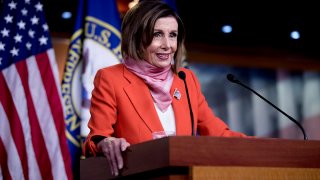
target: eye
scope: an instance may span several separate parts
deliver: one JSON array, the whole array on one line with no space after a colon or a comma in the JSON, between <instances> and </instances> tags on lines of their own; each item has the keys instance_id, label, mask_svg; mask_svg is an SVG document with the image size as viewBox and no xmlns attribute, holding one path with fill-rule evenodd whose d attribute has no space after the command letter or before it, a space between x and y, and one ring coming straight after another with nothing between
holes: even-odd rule
<instances>
[{"instance_id":1,"label":"eye","mask_svg":"<svg viewBox=\"0 0 320 180\"><path fill-rule=\"evenodd\" d=\"M173 38L177 37L179 35L175 32L171 32L173 33L170 33L170 37Z\"/></svg>"},{"instance_id":2,"label":"eye","mask_svg":"<svg viewBox=\"0 0 320 180\"><path fill-rule=\"evenodd\" d=\"M162 33L160 32L154 32L153 36L154 34L154 37L161 37Z\"/></svg>"}]
</instances>

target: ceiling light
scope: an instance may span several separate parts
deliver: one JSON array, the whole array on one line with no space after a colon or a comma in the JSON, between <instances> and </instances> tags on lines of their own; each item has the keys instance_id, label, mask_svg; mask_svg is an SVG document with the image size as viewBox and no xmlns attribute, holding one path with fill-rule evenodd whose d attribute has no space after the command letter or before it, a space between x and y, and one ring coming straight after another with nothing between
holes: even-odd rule
<instances>
[{"instance_id":1,"label":"ceiling light","mask_svg":"<svg viewBox=\"0 0 320 180\"><path fill-rule=\"evenodd\" d=\"M290 33L290 37L293 39L299 39L300 37L300 33L297 31L293 31Z\"/></svg>"},{"instance_id":2,"label":"ceiling light","mask_svg":"<svg viewBox=\"0 0 320 180\"><path fill-rule=\"evenodd\" d=\"M68 11L66 11L62 13L61 17L64 19L70 19L72 17L72 13Z\"/></svg>"},{"instance_id":3,"label":"ceiling light","mask_svg":"<svg viewBox=\"0 0 320 180\"><path fill-rule=\"evenodd\" d=\"M232 26L228 25L224 25L221 29L223 33L231 33L232 31Z\"/></svg>"}]
</instances>

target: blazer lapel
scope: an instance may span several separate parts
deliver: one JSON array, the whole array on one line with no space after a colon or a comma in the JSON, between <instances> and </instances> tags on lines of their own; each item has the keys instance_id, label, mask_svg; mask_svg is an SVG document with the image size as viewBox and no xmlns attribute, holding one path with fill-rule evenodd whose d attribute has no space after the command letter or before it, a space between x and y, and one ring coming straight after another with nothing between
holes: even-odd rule
<instances>
[{"instance_id":1,"label":"blazer lapel","mask_svg":"<svg viewBox=\"0 0 320 180\"><path fill-rule=\"evenodd\" d=\"M186 92L184 82L176 75L175 74L172 86L170 92L173 95L175 91L179 92L181 96L180 99L176 97L173 97L172 102L175 117L176 125L176 134L179 135L191 135L191 123L190 114Z\"/></svg>"},{"instance_id":2,"label":"blazer lapel","mask_svg":"<svg viewBox=\"0 0 320 180\"><path fill-rule=\"evenodd\" d=\"M144 84L143 80L138 77L131 72L129 72L124 66L124 77L129 80L130 84L123 89L126 93L132 104L137 112L151 132L160 131L164 130L163 129L160 120L154 107L153 101L149 90L145 83Z\"/></svg>"}]
</instances>

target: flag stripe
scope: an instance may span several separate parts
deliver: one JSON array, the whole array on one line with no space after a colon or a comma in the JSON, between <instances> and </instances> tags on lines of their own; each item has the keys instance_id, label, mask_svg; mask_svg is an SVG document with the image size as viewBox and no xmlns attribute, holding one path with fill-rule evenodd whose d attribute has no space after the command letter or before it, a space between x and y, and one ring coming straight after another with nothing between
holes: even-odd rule
<instances>
[{"instance_id":1,"label":"flag stripe","mask_svg":"<svg viewBox=\"0 0 320 180\"><path fill-rule=\"evenodd\" d=\"M49 61L52 68L51 68L53 75L53 77L55 81L56 87L60 87L61 83L59 77L59 69L57 63L56 64L55 54L54 50L52 48L47 50L47 56L49 57ZM59 95L60 101L63 102L63 99L61 95L62 94L61 89L62 88L57 88ZM63 109L62 114L63 112L63 117L65 116L64 103L61 103L61 105Z\"/></svg>"},{"instance_id":2,"label":"flag stripe","mask_svg":"<svg viewBox=\"0 0 320 180\"><path fill-rule=\"evenodd\" d=\"M39 124L39 120L36 115L35 108L33 101L31 98L30 88L28 82L28 76L29 76L27 67L26 66L26 61L21 61L18 63L16 63L17 70L20 76L26 97L27 104L28 110L28 114L31 131L32 145L33 145L35 154L37 161L39 167L47 167L45 168L39 168L41 175L43 179L52 179L53 177L51 171L51 166L50 161L48 156L48 152L45 145L44 138L41 132L41 130Z\"/></svg>"},{"instance_id":3,"label":"flag stripe","mask_svg":"<svg viewBox=\"0 0 320 180\"><path fill-rule=\"evenodd\" d=\"M0 159L0 179L6 179L10 180L12 179L10 174L9 171L7 163L8 161L7 157L7 153L6 151L3 143L1 137L0 138L0 156L1 154Z\"/></svg>"},{"instance_id":4,"label":"flag stripe","mask_svg":"<svg viewBox=\"0 0 320 180\"><path fill-rule=\"evenodd\" d=\"M29 90L34 101L34 106L37 107L36 112L38 119L43 119L43 121L39 121L40 127L45 140L45 147L47 148L50 161L48 163L52 163L52 167L51 171L53 176L58 177L55 179L67 179L61 177L64 171L65 170L61 169L59 174L59 168L64 168L60 157L61 157L59 146L57 146L58 142L58 135L54 127L52 113L50 110L47 100L44 95L46 94L41 77L36 61L37 61L35 57L31 57L27 59L27 66L29 74L29 79L32 79L32 81L29 81L29 86L33 88ZM38 59L41 60L45 61L45 59Z\"/></svg>"},{"instance_id":5,"label":"flag stripe","mask_svg":"<svg viewBox=\"0 0 320 180\"><path fill-rule=\"evenodd\" d=\"M65 132L64 119L62 111L62 106L60 100L51 69L50 63L48 58L47 53L42 53L37 55L36 54L36 58L31 58L27 61L29 72L32 72L32 76L30 73L30 79L35 79L35 81L30 81L30 87L38 87L31 90L33 98L39 100L34 102L36 107L42 107L37 112L39 119L45 119L48 121L44 123L40 122L40 125L44 135L46 136L46 143L51 161L55 164L52 169L55 179L72 179L72 174L69 156L69 153L67 149L65 136L58 136L58 134L64 134ZM46 98L41 98L42 94L46 94ZM61 146L57 146L58 143Z\"/></svg>"},{"instance_id":6,"label":"flag stripe","mask_svg":"<svg viewBox=\"0 0 320 180\"><path fill-rule=\"evenodd\" d=\"M0 112L1 118L0 125L1 129L0 134L0 139L2 139L4 146L5 144L5 149L7 153L7 160L8 169L13 180L14 179L18 179L23 180L24 178L23 170L20 158L17 149L16 145L14 143L12 135L10 129L9 121L7 117L4 109L1 103L0 106Z\"/></svg>"},{"instance_id":7,"label":"flag stripe","mask_svg":"<svg viewBox=\"0 0 320 180\"><path fill-rule=\"evenodd\" d=\"M13 179L72 179L71 162L67 144L64 120L64 114L60 89L58 67L55 59L50 37L49 29L43 12L44 8L40 1L22 1L11 0L3 2L3 10L0 15L0 19L4 20L4 23L0 23L0 30L2 34L1 44L3 52L0 49L0 67L1 71L0 78L0 111L1 119L0 136L7 154L7 164L8 170ZM51 53L50 58L46 53ZM7 173L1 171L1 179L3 173ZM3 127L8 128L3 131Z\"/></svg>"},{"instance_id":8,"label":"flag stripe","mask_svg":"<svg viewBox=\"0 0 320 180\"><path fill-rule=\"evenodd\" d=\"M2 71L7 84L12 96L13 102L16 110L19 117L20 123L22 127L22 131L24 138L26 151L27 153L27 162L29 173L27 177L27 178L32 179L40 179L41 177L38 164L37 163L35 157L35 155L32 143L31 131L28 114L28 109L26 97L22 84L21 80L15 65L13 65L8 68ZM32 171L29 170L32 169Z\"/></svg>"},{"instance_id":9,"label":"flag stripe","mask_svg":"<svg viewBox=\"0 0 320 180\"><path fill-rule=\"evenodd\" d=\"M28 162L26 150L26 142L25 144L22 128L18 114L12 98L11 95L10 91L7 85L4 77L2 73L0 73L0 87L2 87L0 90L0 100L5 106L3 107L6 114L6 115L10 121L10 128L11 132L15 132L12 135L14 141L17 147L18 152L20 159L23 164L22 166L25 179L28 179L29 175L28 170Z\"/></svg>"},{"instance_id":10,"label":"flag stripe","mask_svg":"<svg viewBox=\"0 0 320 180\"><path fill-rule=\"evenodd\" d=\"M60 136L60 144L64 162L66 171L69 180L73 178L72 165L72 161L68 147L67 143L63 143L63 142L67 142L67 140L66 136ZM60 87L60 83L59 74L58 67L55 58L54 50L52 48L47 51L47 55L51 66L52 68L53 77L55 81L56 85L56 87ZM60 101L59 103L59 107L61 107L63 116L58 122L62 123L63 129L64 130L60 132L64 134L67 132L66 129L64 121L65 119L65 111L66 111L64 106L63 100L62 96L59 96L58 96ZM56 88L56 91L57 89L59 95L63 94L62 93L61 88Z\"/></svg>"}]
</instances>

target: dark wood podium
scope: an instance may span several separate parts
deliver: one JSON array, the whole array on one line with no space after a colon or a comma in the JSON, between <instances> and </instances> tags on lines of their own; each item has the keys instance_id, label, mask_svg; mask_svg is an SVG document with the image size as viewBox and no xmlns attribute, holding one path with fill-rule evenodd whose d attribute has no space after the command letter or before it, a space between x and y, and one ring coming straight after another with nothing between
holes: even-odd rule
<instances>
[{"instance_id":1,"label":"dark wood podium","mask_svg":"<svg viewBox=\"0 0 320 180\"><path fill-rule=\"evenodd\" d=\"M190 136L177 136L154 140L130 146L124 154L125 167L121 172L120 176L116 178L111 175L106 159L102 157L88 158L80 161L80 179L149 179L320 179L320 141L310 140L307 141L301 140L238 138L228 138L201 136L194 137Z\"/></svg>"}]
</instances>

